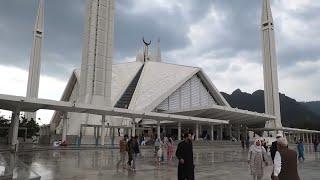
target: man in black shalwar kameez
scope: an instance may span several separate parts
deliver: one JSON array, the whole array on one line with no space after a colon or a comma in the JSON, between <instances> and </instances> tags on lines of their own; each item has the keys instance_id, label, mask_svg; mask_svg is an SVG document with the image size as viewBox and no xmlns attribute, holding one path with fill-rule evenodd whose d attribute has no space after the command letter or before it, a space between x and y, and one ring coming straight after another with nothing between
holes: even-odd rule
<instances>
[{"instance_id":1,"label":"man in black shalwar kameez","mask_svg":"<svg viewBox=\"0 0 320 180\"><path fill-rule=\"evenodd\" d=\"M193 153L193 148L191 140L192 139L191 134L185 134L184 137L184 141L180 142L178 145L176 152L176 157L177 157L179 161L178 170L178 180L194 180L194 172Z\"/></svg>"}]
</instances>

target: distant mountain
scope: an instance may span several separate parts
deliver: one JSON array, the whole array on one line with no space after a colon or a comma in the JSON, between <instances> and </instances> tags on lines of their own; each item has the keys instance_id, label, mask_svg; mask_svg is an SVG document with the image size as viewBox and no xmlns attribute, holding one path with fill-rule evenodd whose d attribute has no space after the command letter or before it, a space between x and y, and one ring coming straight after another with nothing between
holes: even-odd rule
<instances>
[{"instance_id":1,"label":"distant mountain","mask_svg":"<svg viewBox=\"0 0 320 180\"><path fill-rule=\"evenodd\" d=\"M308 106L297 101L285 95L280 93L280 102L281 114L282 122L283 126L288 127L308 129L315 129L320 130L320 115L311 110ZM262 113L264 113L264 90L258 90L251 94L243 92L239 89L237 89L230 95L226 93L222 92L222 94L232 107Z\"/></svg>"},{"instance_id":2,"label":"distant mountain","mask_svg":"<svg viewBox=\"0 0 320 180\"><path fill-rule=\"evenodd\" d=\"M320 101L313 101L309 102L300 102L304 105L307 106L310 110L319 115L320 115Z\"/></svg>"}]
</instances>

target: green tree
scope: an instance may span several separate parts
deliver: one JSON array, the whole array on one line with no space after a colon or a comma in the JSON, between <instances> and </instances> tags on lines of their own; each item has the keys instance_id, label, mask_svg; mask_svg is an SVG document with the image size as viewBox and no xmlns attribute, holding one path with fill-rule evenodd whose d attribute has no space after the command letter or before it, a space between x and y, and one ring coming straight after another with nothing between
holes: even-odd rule
<instances>
[{"instance_id":1,"label":"green tree","mask_svg":"<svg viewBox=\"0 0 320 180\"><path fill-rule=\"evenodd\" d=\"M27 137L30 138L32 136L37 135L38 131L39 133L40 128L39 124L32 118L32 119L28 121L25 117L21 117L20 124L20 125L18 126L27 128Z\"/></svg>"},{"instance_id":2,"label":"green tree","mask_svg":"<svg viewBox=\"0 0 320 180\"><path fill-rule=\"evenodd\" d=\"M0 128L1 126L0 133L0 137L5 137L7 136L9 131L8 130L9 126L10 128L10 123L11 121L7 119L3 116L0 116Z\"/></svg>"}]
</instances>

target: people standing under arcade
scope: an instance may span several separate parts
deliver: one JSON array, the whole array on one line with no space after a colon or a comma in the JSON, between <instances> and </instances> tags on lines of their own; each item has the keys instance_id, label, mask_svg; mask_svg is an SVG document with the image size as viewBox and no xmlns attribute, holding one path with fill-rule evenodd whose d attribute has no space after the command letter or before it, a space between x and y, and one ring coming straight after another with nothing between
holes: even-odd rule
<instances>
[{"instance_id":1,"label":"people standing under arcade","mask_svg":"<svg viewBox=\"0 0 320 180\"><path fill-rule=\"evenodd\" d=\"M158 152L158 151L160 147L161 142L159 141L161 141L160 138L158 138L155 140L154 147L154 152L156 157Z\"/></svg>"},{"instance_id":2,"label":"people standing under arcade","mask_svg":"<svg viewBox=\"0 0 320 180\"><path fill-rule=\"evenodd\" d=\"M179 161L178 168L178 180L195 180L194 171L193 152L192 137L190 133L186 133L185 135L184 133L184 141L180 142L178 145L176 152L176 156Z\"/></svg>"},{"instance_id":3,"label":"people standing under arcade","mask_svg":"<svg viewBox=\"0 0 320 180\"><path fill-rule=\"evenodd\" d=\"M265 164L267 166L268 164L266 160L266 151L264 147L263 148L262 143L260 139L256 139L253 145L251 145L251 146L248 153L248 163L250 167L251 176L252 175L254 180L260 180L263 178L264 172L264 168Z\"/></svg>"}]
</instances>

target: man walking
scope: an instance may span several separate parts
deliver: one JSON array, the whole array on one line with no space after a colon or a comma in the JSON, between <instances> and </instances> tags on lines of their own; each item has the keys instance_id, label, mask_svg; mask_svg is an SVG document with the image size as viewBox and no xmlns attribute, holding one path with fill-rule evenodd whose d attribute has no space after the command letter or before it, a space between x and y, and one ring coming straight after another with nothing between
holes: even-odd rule
<instances>
[{"instance_id":1,"label":"man walking","mask_svg":"<svg viewBox=\"0 0 320 180\"><path fill-rule=\"evenodd\" d=\"M186 133L185 135L184 133L184 141L183 141L179 143L176 152L176 156L179 161L178 170L178 180L193 180L195 179L194 174L193 152L192 139L192 137L190 133Z\"/></svg>"},{"instance_id":2,"label":"man walking","mask_svg":"<svg viewBox=\"0 0 320 180\"><path fill-rule=\"evenodd\" d=\"M129 168L132 168L132 164L131 164L133 160L134 150L134 137L131 137L127 144L128 160L128 162L127 163Z\"/></svg>"},{"instance_id":3,"label":"man walking","mask_svg":"<svg viewBox=\"0 0 320 180\"><path fill-rule=\"evenodd\" d=\"M280 133L276 135L276 141L272 142L272 144L270 148L270 152L272 160L273 161L274 161L275 155L277 151L277 143L278 139L283 137L284 136Z\"/></svg>"},{"instance_id":4,"label":"man walking","mask_svg":"<svg viewBox=\"0 0 320 180\"><path fill-rule=\"evenodd\" d=\"M305 160L304 155L304 144L302 139L299 140L301 141L299 141L297 146L298 152L298 159L301 160L302 158L303 162Z\"/></svg>"},{"instance_id":5,"label":"man walking","mask_svg":"<svg viewBox=\"0 0 320 180\"><path fill-rule=\"evenodd\" d=\"M133 159L132 170L135 171L136 169L136 160L137 156L140 152L138 140L138 136L135 136L133 142L132 141L133 145L132 144L133 148L133 154L132 161Z\"/></svg>"},{"instance_id":6,"label":"man walking","mask_svg":"<svg viewBox=\"0 0 320 180\"><path fill-rule=\"evenodd\" d=\"M250 144L250 139L248 135L245 141L246 146L247 150L249 150Z\"/></svg>"},{"instance_id":7,"label":"man walking","mask_svg":"<svg viewBox=\"0 0 320 180\"><path fill-rule=\"evenodd\" d=\"M279 138L277 142L277 146L278 150L275 155L274 161L273 180L300 180L298 173L297 166L297 154L295 151L288 148L288 143L286 139L284 138Z\"/></svg>"},{"instance_id":8,"label":"man walking","mask_svg":"<svg viewBox=\"0 0 320 180\"><path fill-rule=\"evenodd\" d=\"M319 142L316 138L313 143L314 145L314 151L317 152L317 149Z\"/></svg>"},{"instance_id":9,"label":"man walking","mask_svg":"<svg viewBox=\"0 0 320 180\"><path fill-rule=\"evenodd\" d=\"M124 169L125 165L125 160L127 145L127 141L128 135L124 135L123 139L121 139L119 143L120 155L120 159L118 163L117 162L117 167L118 169L121 163Z\"/></svg>"},{"instance_id":10,"label":"man walking","mask_svg":"<svg viewBox=\"0 0 320 180\"><path fill-rule=\"evenodd\" d=\"M243 151L245 148L245 142L243 136L241 134L240 138L242 149Z\"/></svg>"}]
</instances>

